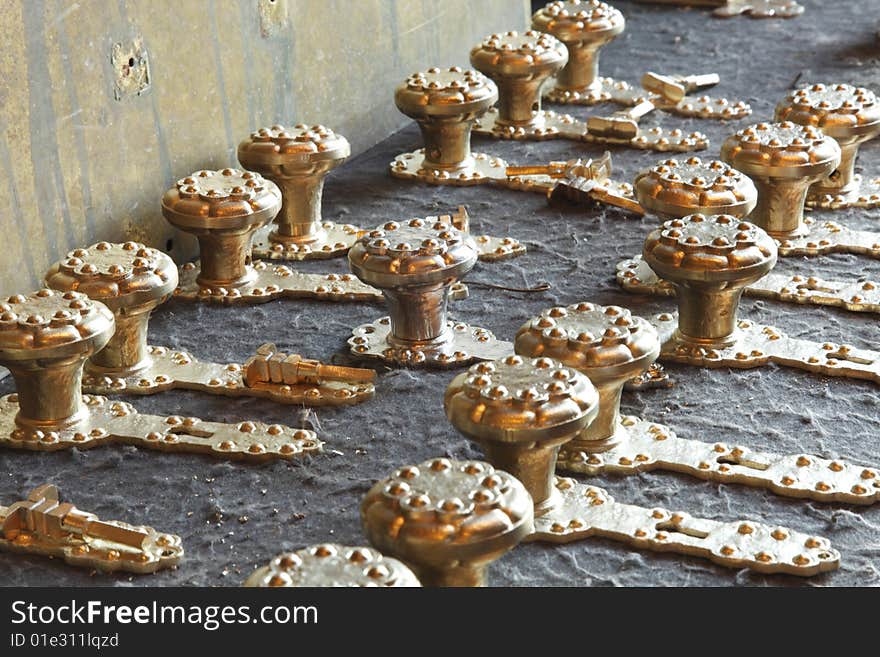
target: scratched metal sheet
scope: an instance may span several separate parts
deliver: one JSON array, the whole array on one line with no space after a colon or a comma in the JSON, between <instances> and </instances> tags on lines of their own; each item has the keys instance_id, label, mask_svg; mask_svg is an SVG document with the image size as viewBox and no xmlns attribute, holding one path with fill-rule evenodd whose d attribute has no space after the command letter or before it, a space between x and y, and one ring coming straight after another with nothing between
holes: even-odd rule
<instances>
[{"instance_id":1,"label":"scratched metal sheet","mask_svg":"<svg viewBox=\"0 0 880 657\"><path fill-rule=\"evenodd\" d=\"M357 505L372 483L405 461L414 464L437 454L470 459L480 454L445 421L442 394L454 372L382 371L375 399L359 406L312 411L281 406L263 400L214 398L198 393L171 393L130 400L144 413L184 412L226 422L253 418L292 425L311 419L327 444L325 454L303 463L233 464L201 457L161 454L124 447L51 454L0 452L0 498L10 502L47 479L59 485L64 495L101 516L151 524L181 535L188 554L179 569L145 577L97 576L42 559L0 555L0 581L10 584L236 585L280 551L324 541L363 543ZM655 221L628 217L611 210L548 207L540 195L485 188L443 188L398 181L387 176L386 166L396 153L419 147L418 130L413 125L331 174L325 193L325 216L330 220L371 225L393 218L438 213L465 203L475 231L503 235L507 230L530 248L526 256L499 264L480 263L468 279L520 287L548 280L554 288L531 296L471 287L471 298L453 304L454 317L482 325L508 340L524 321L548 306L585 300L625 305L646 316L670 307L668 300L625 294L614 281L616 261L640 251L641 242ZM601 538L565 545L530 543L513 550L491 569L494 585L880 585L880 508L818 503L778 497L767 491L701 481L673 473L653 472L629 477L609 476L583 478L623 502L667 508L728 521L744 518L825 536L841 551L841 569L808 580L732 571L693 557L641 552ZM695 52L723 78L715 93L751 103L755 121L765 119L795 80L847 81L880 89L880 53L874 39L880 0L852 3L803 0L807 13L791 21L736 19L720 22L704 11L642 5L621 0L615 3L627 14L628 30L602 53L602 73L636 82L646 67L662 72L710 72L689 66ZM828 378L777 367L735 372L670 366L674 388L623 393L624 412L667 424L681 437L740 444L777 453L804 452L869 464L880 462L880 387L871 383ZM350 328L385 314L370 303L337 305L307 301L279 301L244 309L173 301L158 310L152 324L152 342L192 351L204 360L242 360L260 343L273 340L283 351L343 361ZM796 338L820 338L878 349L877 319L872 315L746 299L742 311L756 321L775 325ZM862 275L880 278L880 262L850 254L780 260L779 272L817 272L830 280ZM519 162L598 155L602 150L579 144L475 141L474 147ZM658 113L644 122L709 133L714 154L725 135L743 123L689 120ZM613 161L623 180L657 159L657 154L615 149ZM866 230L880 223L879 211L814 212ZM859 163L865 173L880 171L880 141L863 148ZM309 271L345 271L344 260L298 264ZM851 21L854 4L871 20ZM592 110L567 108L585 117Z\"/></svg>"}]
</instances>

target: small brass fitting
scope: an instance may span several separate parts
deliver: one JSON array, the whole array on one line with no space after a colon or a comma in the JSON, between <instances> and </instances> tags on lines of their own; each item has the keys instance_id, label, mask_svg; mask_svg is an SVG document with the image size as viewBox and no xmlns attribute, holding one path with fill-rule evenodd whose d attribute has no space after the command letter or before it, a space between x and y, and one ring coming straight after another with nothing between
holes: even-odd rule
<instances>
[{"instance_id":1,"label":"small brass fitting","mask_svg":"<svg viewBox=\"0 0 880 657\"><path fill-rule=\"evenodd\" d=\"M702 160L696 156L683 160L669 159L639 173L634 180L634 192L639 203L646 211L665 219L681 217L691 214L726 214L745 218L757 204L757 191L753 183L745 174L718 160Z\"/></svg>"},{"instance_id":2,"label":"small brass fitting","mask_svg":"<svg viewBox=\"0 0 880 657\"><path fill-rule=\"evenodd\" d=\"M582 432L598 416L600 395L586 376L549 358L530 359L515 354L498 360L477 364L455 378L447 388L444 401L447 417L457 430L480 445L493 465L510 473L524 484L534 503L536 517L543 516L559 505L560 501L554 482L556 460L560 447Z\"/></svg>"},{"instance_id":3,"label":"small brass fitting","mask_svg":"<svg viewBox=\"0 0 880 657\"><path fill-rule=\"evenodd\" d=\"M58 292L48 289L42 289L27 295L12 295L0 304L0 363L9 369L16 381L18 410L14 423L26 432L59 431L78 424L90 415L80 391L84 361L103 348L113 335L115 325L114 316L106 306L76 291Z\"/></svg>"},{"instance_id":4,"label":"small brass fitting","mask_svg":"<svg viewBox=\"0 0 880 657\"><path fill-rule=\"evenodd\" d=\"M401 112L418 122L424 141L424 160L420 168L444 173L447 177L469 176L474 173L475 163L470 144L471 129L476 118L486 112L498 99L498 89L492 81L479 72L455 67L444 69L434 67L412 75L395 90L395 103Z\"/></svg>"},{"instance_id":5,"label":"small brass fitting","mask_svg":"<svg viewBox=\"0 0 880 657\"><path fill-rule=\"evenodd\" d=\"M446 320L447 302L452 285L470 271L477 261L478 251L472 238L439 218L418 218L403 222L389 222L363 236L348 253L349 263L352 273L366 284L382 290L391 316L357 328L349 342L355 355L379 358L398 365L447 367L460 366L479 358L494 358L509 349L509 343L499 342L488 330Z\"/></svg>"},{"instance_id":6,"label":"small brass fitting","mask_svg":"<svg viewBox=\"0 0 880 657\"><path fill-rule=\"evenodd\" d=\"M810 185L825 177L838 167L841 159L841 148L834 139L824 134L819 128L784 122L780 123L762 123L751 126L729 137L721 146L721 159L748 175L754 182L758 191L758 203L748 218L773 237L781 240L806 235L809 231L803 220L804 204Z\"/></svg>"},{"instance_id":7,"label":"small brass fitting","mask_svg":"<svg viewBox=\"0 0 880 657\"><path fill-rule=\"evenodd\" d=\"M161 533L150 527L136 527L123 522L99 520L94 514L81 511L71 504L60 502L57 487L45 483L33 490L26 500L16 502L8 507L0 506L0 550L62 558L67 564L92 568L105 572L125 571L137 574L144 574L175 566L184 556L180 536Z\"/></svg>"},{"instance_id":8,"label":"small brass fitting","mask_svg":"<svg viewBox=\"0 0 880 657\"><path fill-rule=\"evenodd\" d=\"M568 51L568 62L556 76L556 84L547 96L549 100L566 102L572 99L587 98L597 102L609 99L602 92L602 83L598 74L599 50L625 30L625 20L623 14L612 6L598 0L570 0L551 2L532 15L532 29L551 34L565 44Z\"/></svg>"},{"instance_id":9,"label":"small brass fitting","mask_svg":"<svg viewBox=\"0 0 880 657\"><path fill-rule=\"evenodd\" d=\"M516 354L528 358L551 358L587 376L599 393L599 406L597 418L568 443L562 446L562 453L571 451L591 453L604 452L618 445L625 436L625 431L620 422L620 400L624 384L631 379L644 373L659 356L661 344L656 329L645 319L632 315L629 310L616 306L602 306L586 302L566 307L554 307L544 311L539 317L529 320L518 330L514 344Z\"/></svg>"},{"instance_id":10,"label":"small brass fitting","mask_svg":"<svg viewBox=\"0 0 880 657\"><path fill-rule=\"evenodd\" d=\"M199 287L233 289L245 286L255 280L257 276L251 265L251 241L255 231L269 222L278 214L282 201L281 192L275 184L256 173L232 169L217 171L200 171L178 181L162 198L162 215L174 226L197 237L200 248L201 270L197 277Z\"/></svg>"},{"instance_id":11,"label":"small brass fitting","mask_svg":"<svg viewBox=\"0 0 880 657\"><path fill-rule=\"evenodd\" d=\"M238 145L238 160L245 169L259 173L279 186L282 196L282 207L271 228L260 228L254 238L253 255L259 258L296 259L327 258L344 254L358 238L359 228L323 221L321 210L324 181L327 174L344 162L350 156L350 145L345 137L322 125L297 124L291 128L275 125L255 131Z\"/></svg>"},{"instance_id":12,"label":"small brass fitting","mask_svg":"<svg viewBox=\"0 0 880 657\"><path fill-rule=\"evenodd\" d=\"M115 316L116 330L106 346L92 357L86 365L86 371L95 376L111 375L118 377L130 376L149 367L152 361L147 341L148 324L152 310L170 297L178 283L178 270L170 257L160 251L135 242L116 243L100 242L86 248L79 248L70 252L65 259L52 266L45 277L47 287L62 292L79 292L107 306Z\"/></svg>"},{"instance_id":13,"label":"small brass fitting","mask_svg":"<svg viewBox=\"0 0 880 657\"><path fill-rule=\"evenodd\" d=\"M816 127L839 143L841 150L841 160L839 166L829 175L813 185L808 192L806 204L823 207L844 207L859 200L861 180L854 172L855 161L861 144L877 136L880 131L880 102L871 90L844 84L831 85L815 84L792 92L776 107L775 116L777 121L790 121L801 125Z\"/></svg>"},{"instance_id":14,"label":"small brass fitting","mask_svg":"<svg viewBox=\"0 0 880 657\"><path fill-rule=\"evenodd\" d=\"M424 586L459 587L486 586L488 566L512 549L534 530L532 500L523 484L509 474L481 461L452 461L442 457L418 464L399 468L391 476L376 483L367 494L361 505L361 516L364 533L373 546L404 561L413 569Z\"/></svg>"},{"instance_id":15,"label":"small brass fitting","mask_svg":"<svg viewBox=\"0 0 880 657\"><path fill-rule=\"evenodd\" d=\"M498 103L496 123L498 128L512 131L523 130L542 130L546 123L544 114L541 110L541 87L546 79L562 68L568 60L568 53L562 42L549 34L529 30L521 34L515 31L489 35L469 52L471 65L494 81L498 89Z\"/></svg>"},{"instance_id":16,"label":"small brass fitting","mask_svg":"<svg viewBox=\"0 0 880 657\"><path fill-rule=\"evenodd\" d=\"M385 557L377 551L366 547L352 547L335 544L319 544L282 554L272 559L269 564L256 570L244 583L243 587L419 587L420 583L410 569L397 559Z\"/></svg>"},{"instance_id":17,"label":"small brass fitting","mask_svg":"<svg viewBox=\"0 0 880 657\"><path fill-rule=\"evenodd\" d=\"M730 215L695 215L669 220L649 234L644 244L643 259L660 277L669 281L675 288L679 311L678 326L675 337L682 342L700 348L723 348L737 341L737 308L744 288L760 279L772 269L777 260L777 247L773 239L759 227Z\"/></svg>"}]
</instances>

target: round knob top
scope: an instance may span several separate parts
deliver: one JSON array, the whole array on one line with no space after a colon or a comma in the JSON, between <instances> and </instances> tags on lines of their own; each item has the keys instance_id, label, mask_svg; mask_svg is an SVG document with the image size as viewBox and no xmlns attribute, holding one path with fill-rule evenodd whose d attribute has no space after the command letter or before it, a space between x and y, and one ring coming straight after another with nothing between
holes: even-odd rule
<instances>
[{"instance_id":1,"label":"round knob top","mask_svg":"<svg viewBox=\"0 0 880 657\"><path fill-rule=\"evenodd\" d=\"M177 267L169 256L156 249L134 242L116 243L100 242L87 248L78 248L68 253L65 259L55 264L46 275L47 286L60 291L78 291L95 300L99 300L115 312L121 309L152 303L159 303L174 291L178 283Z\"/></svg>"},{"instance_id":2,"label":"round knob top","mask_svg":"<svg viewBox=\"0 0 880 657\"><path fill-rule=\"evenodd\" d=\"M485 462L475 461L464 462L438 458L415 465L400 468L389 477L376 483L367 494L361 506L361 513L365 531L371 543L384 551L418 564L476 560L486 556L486 550L503 553L531 532L533 524L533 502L525 487L517 479Z\"/></svg>"},{"instance_id":3,"label":"round knob top","mask_svg":"<svg viewBox=\"0 0 880 657\"><path fill-rule=\"evenodd\" d=\"M631 372L644 369L659 356L660 342L656 329L645 319L631 314L630 310L616 306L602 306L586 302L564 307L556 307L545 310L540 316L525 323L515 337L515 352L523 356L551 358L587 374L593 382L627 376Z\"/></svg>"},{"instance_id":4,"label":"round knob top","mask_svg":"<svg viewBox=\"0 0 880 657\"><path fill-rule=\"evenodd\" d=\"M840 148L836 141L814 126L803 126L788 121L780 123L762 123L750 126L727 138L721 148L721 157L748 175L797 178L826 173L838 165L841 155Z\"/></svg>"},{"instance_id":5,"label":"round knob top","mask_svg":"<svg viewBox=\"0 0 880 657\"><path fill-rule=\"evenodd\" d=\"M644 245L643 256L650 267L660 276L671 280L718 281L734 281L755 276L762 276L773 268L777 258L777 248L775 242L764 230L750 223L729 215L718 215L706 216L697 214L667 221L649 234Z\"/></svg>"},{"instance_id":6,"label":"round knob top","mask_svg":"<svg viewBox=\"0 0 880 657\"><path fill-rule=\"evenodd\" d=\"M568 52L563 43L550 34L530 30L521 34L515 31L511 31L501 34L493 34L485 38L482 43L471 50L470 57L471 64L480 71L492 77L527 77L544 73L549 74L563 67L568 60Z\"/></svg>"},{"instance_id":7,"label":"round knob top","mask_svg":"<svg viewBox=\"0 0 880 657\"><path fill-rule=\"evenodd\" d=\"M875 134L880 128L880 104L874 93L867 89L846 84L830 85L816 84L793 91L776 107L776 119L790 121L800 124L818 127L829 136L836 138L848 138L863 135Z\"/></svg>"},{"instance_id":8,"label":"round knob top","mask_svg":"<svg viewBox=\"0 0 880 657\"><path fill-rule=\"evenodd\" d=\"M238 147L238 160L247 168L260 171L264 167L269 167L283 165L294 170L300 167L309 172L315 162L333 162L340 163L350 155L350 144L346 138L321 125L308 126L304 124L298 124L289 129L279 124L252 132L249 138L241 142Z\"/></svg>"},{"instance_id":9,"label":"round knob top","mask_svg":"<svg viewBox=\"0 0 880 657\"><path fill-rule=\"evenodd\" d=\"M552 34L566 43L580 41L609 40L623 31L625 27L625 19L620 11L604 2L597 0L570 0L550 2L532 16L532 28Z\"/></svg>"},{"instance_id":10,"label":"round knob top","mask_svg":"<svg viewBox=\"0 0 880 657\"><path fill-rule=\"evenodd\" d=\"M86 357L99 350L108 342L115 329L114 316L104 304L89 299L86 295L74 291L60 292L48 289L42 289L28 295L12 295L0 304L0 362L28 361L46 358L64 357L81 354Z\"/></svg>"},{"instance_id":11,"label":"round knob top","mask_svg":"<svg viewBox=\"0 0 880 657\"><path fill-rule=\"evenodd\" d=\"M162 212L166 219L179 228L222 229L240 230L252 226L261 226L272 220L281 208L281 192L274 183L265 179L258 173L228 168L218 171L200 171L178 181L174 187L166 192L162 200Z\"/></svg>"},{"instance_id":12,"label":"round knob top","mask_svg":"<svg viewBox=\"0 0 880 657\"><path fill-rule=\"evenodd\" d=\"M365 547L350 547L333 544L321 544L277 556L266 566L255 571L244 584L249 587L418 587L419 582L411 570L398 560L385 557L375 550Z\"/></svg>"},{"instance_id":13,"label":"round knob top","mask_svg":"<svg viewBox=\"0 0 880 657\"><path fill-rule=\"evenodd\" d=\"M459 67L444 69L434 67L412 75L395 90L395 102L400 111L413 118L455 116L472 113L482 113L498 101L498 91L495 83L478 71L464 70Z\"/></svg>"},{"instance_id":14,"label":"round knob top","mask_svg":"<svg viewBox=\"0 0 880 657\"><path fill-rule=\"evenodd\" d=\"M461 277L473 267L478 257L478 250L472 238L446 222L416 218L402 222L389 222L363 236L349 251L349 264L353 273L363 281L380 288L407 285L432 284L448 279Z\"/></svg>"},{"instance_id":15,"label":"round knob top","mask_svg":"<svg viewBox=\"0 0 880 657\"><path fill-rule=\"evenodd\" d=\"M483 439L513 443L548 441L574 435L586 427L595 417L598 411L598 393L588 378L575 370L549 358L532 359L513 355L495 361L479 363L455 378L448 386L445 396L446 413L451 423L465 435L478 441Z\"/></svg>"},{"instance_id":16,"label":"round knob top","mask_svg":"<svg viewBox=\"0 0 880 657\"><path fill-rule=\"evenodd\" d=\"M752 181L747 176L719 160L702 160L696 156L684 160L668 159L638 174L634 184L634 190L640 204L647 210L670 216L683 216L697 212L706 214L721 213L745 216L753 209L757 201L757 191Z\"/></svg>"}]
</instances>

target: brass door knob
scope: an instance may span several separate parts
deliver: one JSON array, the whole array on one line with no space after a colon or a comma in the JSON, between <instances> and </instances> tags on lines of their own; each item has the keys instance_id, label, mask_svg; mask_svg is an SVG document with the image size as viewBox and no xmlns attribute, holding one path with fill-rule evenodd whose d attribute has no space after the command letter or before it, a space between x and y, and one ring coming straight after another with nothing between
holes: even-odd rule
<instances>
[{"instance_id":1,"label":"brass door knob","mask_svg":"<svg viewBox=\"0 0 880 657\"><path fill-rule=\"evenodd\" d=\"M471 152L470 139L472 126L476 118L486 112L498 99L498 89L492 81L479 72L455 67L444 69L434 67L412 75L395 90L395 103L401 112L418 122L424 141L424 152L418 155L424 159L417 168L433 171L436 178L473 177L475 171L475 160Z\"/></svg>"},{"instance_id":2,"label":"brass door knob","mask_svg":"<svg viewBox=\"0 0 880 657\"><path fill-rule=\"evenodd\" d=\"M559 495L554 483L555 464L560 447L584 430L598 416L600 397L588 378L575 370L549 358L529 359L515 354L502 359L478 364L456 377L447 388L444 401L447 417L457 430L480 445L493 465L510 473L523 483L533 499L536 516L542 516L559 504Z\"/></svg>"},{"instance_id":3,"label":"brass door knob","mask_svg":"<svg viewBox=\"0 0 880 657\"><path fill-rule=\"evenodd\" d=\"M320 544L280 555L271 560L268 565L257 569L244 583L244 587L419 587L420 583L411 570L397 559L385 557L377 551L366 547L352 547L335 544Z\"/></svg>"},{"instance_id":4,"label":"brass door knob","mask_svg":"<svg viewBox=\"0 0 880 657\"><path fill-rule=\"evenodd\" d=\"M479 358L494 358L510 348L509 343L500 342L487 330L449 321L447 317L447 302L452 285L472 269L477 260L478 250L472 238L438 218L424 219L417 218L404 222L389 222L363 236L348 253L351 272L366 284L382 290L391 316L357 328L349 342L355 355L381 358L389 362L402 365L459 366Z\"/></svg>"},{"instance_id":5,"label":"brass door knob","mask_svg":"<svg viewBox=\"0 0 880 657\"><path fill-rule=\"evenodd\" d=\"M321 211L324 180L329 172L343 163L350 156L350 145L346 138L321 125L309 126L298 124L291 128L275 125L255 131L238 145L238 160L245 169L259 173L276 184L282 193L282 207L272 226L258 230L254 238L253 257L283 259L327 258L342 255L358 238L358 229L350 225L342 225L323 221Z\"/></svg>"},{"instance_id":6,"label":"brass door knob","mask_svg":"<svg viewBox=\"0 0 880 657\"><path fill-rule=\"evenodd\" d=\"M758 190L757 204L748 219L774 237L782 240L806 235L809 231L803 220L804 203L810 186L836 169L841 159L841 150L836 141L814 126L803 126L789 122L777 123L762 123L751 126L729 137L721 146L721 159L750 177Z\"/></svg>"},{"instance_id":7,"label":"brass door knob","mask_svg":"<svg viewBox=\"0 0 880 657\"><path fill-rule=\"evenodd\" d=\"M646 371L659 355L661 345L656 329L645 319L632 315L629 310L615 306L602 306L585 302L566 307L554 307L544 311L540 316L525 323L517 333L514 344L516 353L527 358L551 358L586 375L598 391L599 408L597 417L570 442L562 446L563 453L568 451L594 453L607 451L620 443L626 432L620 422L620 399L625 382Z\"/></svg>"},{"instance_id":8,"label":"brass door knob","mask_svg":"<svg viewBox=\"0 0 880 657\"><path fill-rule=\"evenodd\" d=\"M452 461L442 457L419 464L403 467L373 486L361 504L361 517L364 531L371 544L383 552L395 556L411 566L424 586L485 586L488 566L522 541L533 529L533 503L525 487L511 475L481 461Z\"/></svg>"},{"instance_id":9,"label":"brass door knob","mask_svg":"<svg viewBox=\"0 0 880 657\"><path fill-rule=\"evenodd\" d=\"M639 204L647 211L665 219L681 217L691 214L725 214L741 217L748 215L757 204L757 191L753 183L745 174L718 160L703 160L697 157L691 157L685 160L669 159L639 173L634 181L634 191Z\"/></svg>"},{"instance_id":10,"label":"brass door knob","mask_svg":"<svg viewBox=\"0 0 880 657\"><path fill-rule=\"evenodd\" d=\"M839 143L841 150L841 160L837 169L811 187L807 197L807 204L822 207L844 207L859 201L861 194L861 178L854 173L855 160L861 144L877 136L880 131L880 102L871 90L846 84L829 85L815 84L792 92L776 107L775 116L777 121L789 121L802 125L816 127Z\"/></svg>"},{"instance_id":11,"label":"brass door knob","mask_svg":"<svg viewBox=\"0 0 880 657\"><path fill-rule=\"evenodd\" d=\"M597 0L569 0L549 3L532 15L532 29L551 34L565 44L569 55L567 64L557 73L555 85L547 96L550 101L571 102L584 99L597 102L609 99L608 93L603 93L601 80L598 74L599 50L625 30L625 19L620 11L604 2Z\"/></svg>"},{"instance_id":12,"label":"brass door knob","mask_svg":"<svg viewBox=\"0 0 880 657\"><path fill-rule=\"evenodd\" d=\"M648 235L643 248L643 259L660 277L669 281L675 288L679 311L676 339L705 350L721 348L736 343L737 309L744 287L757 281L771 270L777 260L777 247L773 239L759 227L730 215L695 215L667 221Z\"/></svg>"},{"instance_id":13,"label":"brass door knob","mask_svg":"<svg viewBox=\"0 0 880 657\"><path fill-rule=\"evenodd\" d=\"M103 348L112 336L115 327L114 316L107 307L78 292L71 291L60 293L46 288L28 295L13 295L0 304L0 363L9 369L16 381L18 412L14 420L18 427L31 434L44 431L57 431L77 424L89 415L81 394L82 371L85 360Z\"/></svg>"},{"instance_id":14,"label":"brass door knob","mask_svg":"<svg viewBox=\"0 0 880 657\"><path fill-rule=\"evenodd\" d=\"M162 215L174 226L197 237L200 248L201 270L196 279L202 289L219 289L228 290L242 287L255 280L257 276L251 265L251 241L255 231L273 219L281 209L281 192L275 184L256 173L232 169L217 171L200 171L178 181L162 198Z\"/></svg>"},{"instance_id":15,"label":"brass door knob","mask_svg":"<svg viewBox=\"0 0 880 657\"><path fill-rule=\"evenodd\" d=\"M89 360L86 369L91 375L102 376L110 373L118 377L126 377L148 368L152 361L147 343L147 334L150 315L154 308L167 300L178 285L177 267L169 256L157 250L135 242L116 243L100 242L89 247L76 249L69 253L67 258L53 265L45 276L46 286L61 292L74 291L82 293L108 307L115 316L116 330L106 346Z\"/></svg>"},{"instance_id":16,"label":"brass door knob","mask_svg":"<svg viewBox=\"0 0 880 657\"><path fill-rule=\"evenodd\" d=\"M568 53L563 43L550 34L530 30L521 34L515 31L490 35L470 51L470 64L494 81L498 89L498 104L495 119L496 129L514 134L529 131L544 131L546 123L545 115L541 110L541 97L540 90L545 80L562 68L568 60Z\"/></svg>"}]
</instances>

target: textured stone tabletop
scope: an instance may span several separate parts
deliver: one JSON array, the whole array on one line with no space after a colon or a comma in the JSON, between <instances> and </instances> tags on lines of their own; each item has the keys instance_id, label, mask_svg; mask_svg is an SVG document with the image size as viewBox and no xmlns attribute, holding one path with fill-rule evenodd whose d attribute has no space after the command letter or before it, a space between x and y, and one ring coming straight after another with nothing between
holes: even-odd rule
<instances>
[{"instance_id":1,"label":"textured stone tabletop","mask_svg":"<svg viewBox=\"0 0 880 657\"><path fill-rule=\"evenodd\" d=\"M481 454L446 422L442 407L443 390L455 373L380 369L375 400L352 408L310 410L251 399L174 392L131 400L141 412L194 415L218 421L261 420L315 428L327 443L326 454L301 463L239 464L193 455L171 455L121 446L55 453L0 452L0 503L11 503L42 482L58 484L64 498L101 517L151 525L181 535L187 556L178 569L149 576L97 575L50 560L0 554L0 585L237 585L277 553L317 542L364 543L358 516L359 502L373 482L397 466L439 455L471 459ZM642 240L657 222L599 208L550 208L541 195L482 188L442 188L390 179L386 165L396 153L418 147L421 139L414 124L331 174L324 194L324 217L369 227L390 220L445 212L466 204L475 232L514 236L528 245L528 255L505 263L480 263L470 276L471 298L452 304L452 316L477 323L509 340L523 322L548 307L585 300L624 305L644 315L673 307L671 301L623 294L614 281L615 262L641 251ZM847 82L880 90L880 49L874 36L880 20L880 0L838 2L802 0L807 12L795 20L713 19L706 10L615 2L627 17L627 31L602 51L600 72L637 83L645 69L668 73L719 73L723 82L711 93L751 103L754 117L730 123L683 119L656 111L643 124L705 131L713 141L706 154L715 156L724 137L747 123L770 119L775 105L794 85L810 82ZM523 544L493 566L492 585L880 585L880 505L865 508L781 498L765 491L659 472L628 477L598 477L591 480L619 500L726 520L748 518L829 537L842 554L841 570L810 579L756 575L717 567L701 559L639 551L611 541L592 539L567 545ZM806 452L868 464L880 463L879 387L871 383L829 378L772 366L747 371L709 370L669 365L673 388L624 393L623 411L668 424L682 437L738 443L779 453ZM243 361L261 342L274 341L282 351L346 363L346 341L352 327L385 313L379 305L281 300L241 309L172 301L157 309L151 323L151 343L191 350L200 360ZM747 299L740 310L756 321L775 325L793 336L879 348L877 316ZM474 149L498 154L516 163L597 155L603 150L571 142L505 143L474 138ZM880 277L880 262L864 257L839 255L781 259L776 271L818 273L827 278ZM655 153L613 148L616 177L625 180L663 157ZM851 210L827 214L854 228L880 229L880 210ZM880 175L880 142L863 145L857 166L867 174ZM525 288L546 281L550 291L527 294L481 288L479 282ZM298 265L310 271L346 271L345 259ZM597 109L564 109L584 118ZM0 391L11 391L12 381L5 379Z\"/></svg>"}]
</instances>

